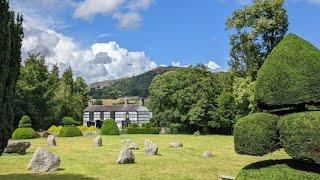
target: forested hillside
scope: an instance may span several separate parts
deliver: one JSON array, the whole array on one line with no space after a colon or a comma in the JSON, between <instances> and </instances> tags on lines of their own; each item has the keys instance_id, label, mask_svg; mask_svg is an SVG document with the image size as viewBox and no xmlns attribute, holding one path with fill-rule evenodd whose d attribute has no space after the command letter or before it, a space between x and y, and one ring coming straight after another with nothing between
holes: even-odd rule
<instances>
[{"instance_id":1,"label":"forested hillside","mask_svg":"<svg viewBox=\"0 0 320 180\"><path fill-rule=\"evenodd\" d=\"M120 79L115 81L108 86L104 87L103 89L91 88L89 95L90 96L95 99L117 98L125 96L140 96L144 97L149 96L149 94L148 90L151 83L154 77L161 74L165 73L165 72L174 70L179 69L176 67L160 67L144 73L137 76L132 76L134 77ZM93 83L96 84L98 83Z\"/></svg>"}]
</instances>

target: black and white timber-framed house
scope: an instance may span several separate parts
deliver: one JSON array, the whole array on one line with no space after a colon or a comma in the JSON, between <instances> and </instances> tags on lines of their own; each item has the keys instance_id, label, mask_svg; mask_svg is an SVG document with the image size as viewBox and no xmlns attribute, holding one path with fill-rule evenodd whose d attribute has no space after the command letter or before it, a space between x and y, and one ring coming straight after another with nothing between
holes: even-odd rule
<instances>
[{"instance_id":1,"label":"black and white timber-framed house","mask_svg":"<svg viewBox=\"0 0 320 180\"><path fill-rule=\"evenodd\" d=\"M121 128L126 126L130 124L143 124L148 123L150 119L152 116L152 112L150 112L148 108L144 106L144 100L142 97L140 100L140 104L128 104L128 99L125 100L125 104L119 105L93 105L88 107L84 110L83 119L83 124L89 126L95 126L99 128L101 128L102 124L105 119L114 119L117 124L118 127Z\"/></svg>"}]
</instances>

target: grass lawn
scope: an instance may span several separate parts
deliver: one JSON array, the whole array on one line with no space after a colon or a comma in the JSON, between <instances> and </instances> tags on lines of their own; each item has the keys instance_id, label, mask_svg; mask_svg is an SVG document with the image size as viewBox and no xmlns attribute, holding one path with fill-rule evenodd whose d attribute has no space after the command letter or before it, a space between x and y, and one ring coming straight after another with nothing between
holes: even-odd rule
<instances>
[{"instance_id":1,"label":"grass lawn","mask_svg":"<svg viewBox=\"0 0 320 180\"><path fill-rule=\"evenodd\" d=\"M103 136L103 147L93 147L92 143L93 137L62 138L57 137L57 147L49 147L49 150L59 155L61 160L60 168L57 172L38 174L32 173L27 170L27 165L37 147L46 147L46 139L35 139L31 140L32 146L28 149L27 154L22 156L17 154L5 154L0 157L0 180L7 179L12 180L21 179L25 180L50 179L212 179L219 179L220 175L236 176L243 167L255 162L272 159L285 159L289 157L283 150L261 157L238 155L234 152L233 141L233 136L210 135L206 136L180 135L122 135L120 136ZM122 139L131 139L138 143L140 149L134 152L136 157L136 164L120 165L116 164L121 145ZM147 156L143 151L143 141L148 138L159 145L159 156ZM180 149L169 149L169 143L174 140L179 140L183 142L184 147ZM213 151L214 157L210 158L203 158L202 153L206 150Z\"/></svg>"}]
</instances>

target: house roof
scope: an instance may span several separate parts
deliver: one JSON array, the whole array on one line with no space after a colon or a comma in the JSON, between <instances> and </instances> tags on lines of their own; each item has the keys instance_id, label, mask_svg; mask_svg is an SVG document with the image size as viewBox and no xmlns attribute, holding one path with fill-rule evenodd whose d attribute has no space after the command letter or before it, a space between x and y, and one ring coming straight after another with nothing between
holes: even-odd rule
<instances>
[{"instance_id":1,"label":"house roof","mask_svg":"<svg viewBox=\"0 0 320 180\"><path fill-rule=\"evenodd\" d=\"M101 105L95 105L87 107L84 111L85 112L114 112L112 111L121 112L127 112L144 111L149 111L149 109L147 107L138 105L132 105L128 104L127 106L125 105L107 105L109 106Z\"/></svg>"}]
</instances>

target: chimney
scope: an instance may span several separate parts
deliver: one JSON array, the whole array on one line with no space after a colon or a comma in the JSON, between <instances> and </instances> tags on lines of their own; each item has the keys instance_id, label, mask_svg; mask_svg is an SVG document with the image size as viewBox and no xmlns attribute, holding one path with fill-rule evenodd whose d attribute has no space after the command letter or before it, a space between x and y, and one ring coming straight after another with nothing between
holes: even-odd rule
<instances>
[{"instance_id":1,"label":"chimney","mask_svg":"<svg viewBox=\"0 0 320 180\"><path fill-rule=\"evenodd\" d=\"M129 102L129 99L127 98L125 98L125 107L127 107Z\"/></svg>"},{"instance_id":2,"label":"chimney","mask_svg":"<svg viewBox=\"0 0 320 180\"><path fill-rule=\"evenodd\" d=\"M140 97L140 106L144 106L144 98L142 97Z\"/></svg>"}]
</instances>

